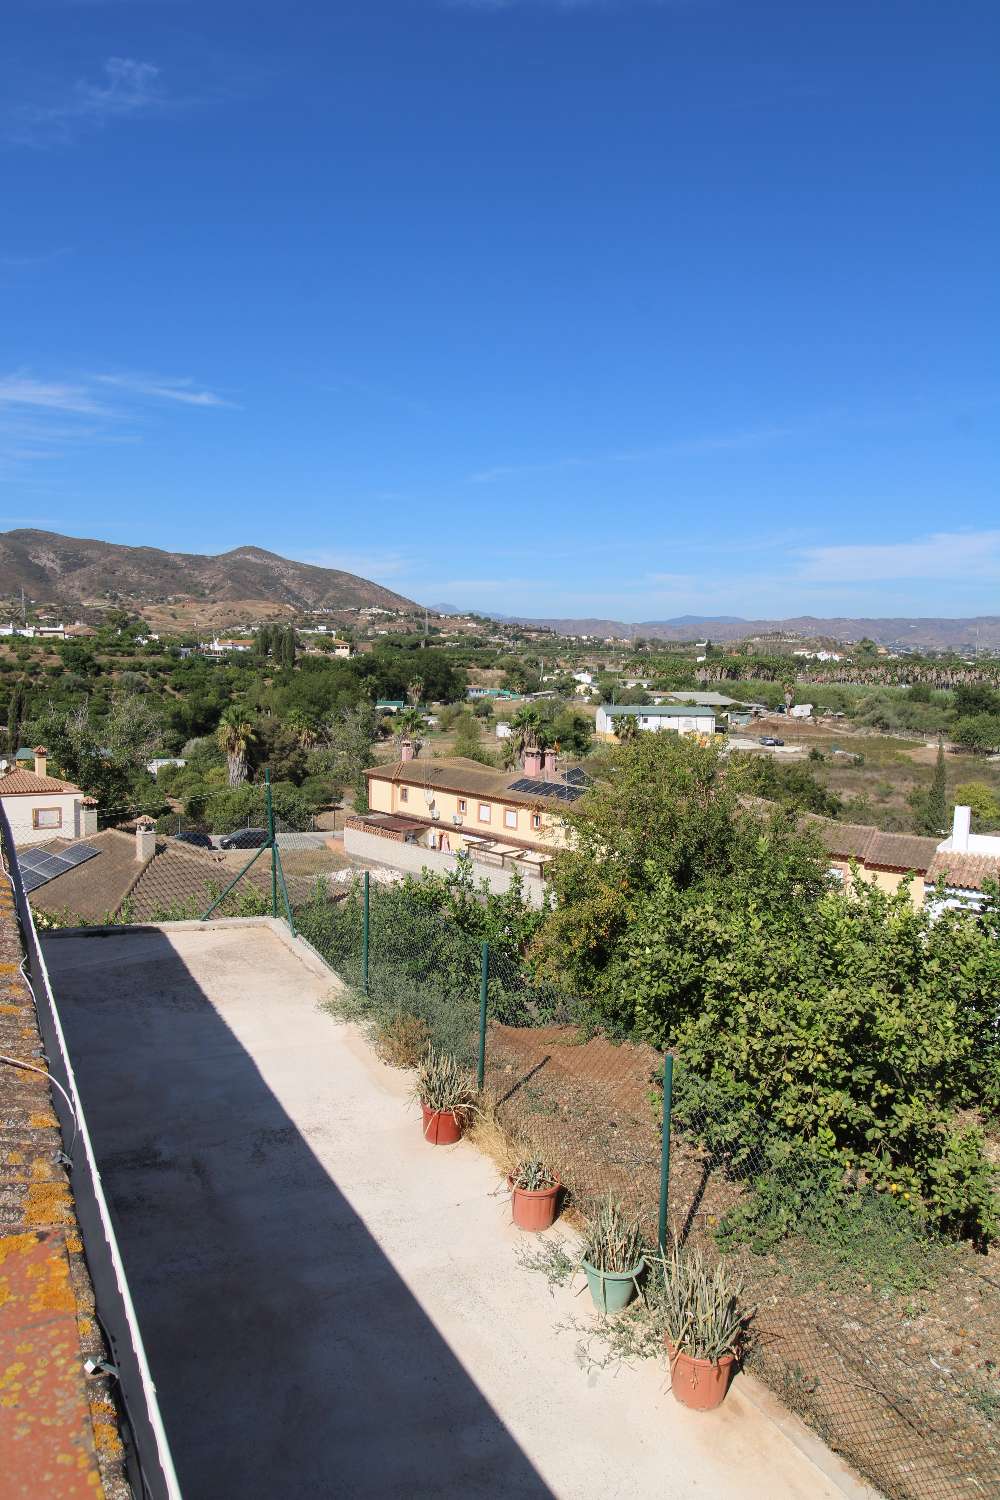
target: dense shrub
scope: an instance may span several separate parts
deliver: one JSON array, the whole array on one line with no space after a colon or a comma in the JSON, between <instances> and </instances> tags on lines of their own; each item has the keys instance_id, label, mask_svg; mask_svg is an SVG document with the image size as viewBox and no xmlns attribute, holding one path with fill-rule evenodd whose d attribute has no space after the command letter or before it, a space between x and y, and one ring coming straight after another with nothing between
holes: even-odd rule
<instances>
[{"instance_id":1,"label":"dense shrub","mask_svg":"<svg viewBox=\"0 0 1000 1500\"><path fill-rule=\"evenodd\" d=\"M978 922L953 911L937 920L914 910L905 889L892 897L863 882L851 893L832 889L810 903L728 899L722 891L682 890L667 876L636 912L620 974L621 1003L633 1005L635 1027L648 1041L677 1048L684 1073L712 1086L717 1112L722 1101L734 1133L806 1144L840 1174L853 1173L940 1229L986 1241L998 1228L997 1203L979 1129L955 1122L955 1111L979 1098L997 1098L997 1028L1000 1023L1000 952L993 915Z\"/></svg>"}]
</instances>

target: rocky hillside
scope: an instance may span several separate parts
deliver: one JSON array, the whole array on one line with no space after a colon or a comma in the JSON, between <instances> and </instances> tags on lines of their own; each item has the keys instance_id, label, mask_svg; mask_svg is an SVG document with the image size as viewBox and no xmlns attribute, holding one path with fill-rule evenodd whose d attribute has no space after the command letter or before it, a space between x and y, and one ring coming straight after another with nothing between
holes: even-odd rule
<instances>
[{"instance_id":1,"label":"rocky hillside","mask_svg":"<svg viewBox=\"0 0 1000 1500\"><path fill-rule=\"evenodd\" d=\"M23 529L0 533L0 597L16 598L22 587L32 600L64 604L101 605L116 602L138 605L180 600L215 602L256 600L303 609L378 606L385 608L412 608L412 602L373 582L347 572L292 561L254 546L241 547L215 557L112 544L96 540L73 538L44 531Z\"/></svg>"}]
</instances>

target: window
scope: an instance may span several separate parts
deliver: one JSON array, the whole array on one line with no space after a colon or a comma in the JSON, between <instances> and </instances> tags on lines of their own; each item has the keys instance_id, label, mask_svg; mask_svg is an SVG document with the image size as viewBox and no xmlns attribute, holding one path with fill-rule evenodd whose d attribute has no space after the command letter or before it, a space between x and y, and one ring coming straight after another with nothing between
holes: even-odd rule
<instances>
[{"instance_id":1,"label":"window","mask_svg":"<svg viewBox=\"0 0 1000 1500\"><path fill-rule=\"evenodd\" d=\"M518 816L516 810L510 809L504 809L504 823L507 828L516 829L518 825Z\"/></svg>"},{"instance_id":2,"label":"window","mask_svg":"<svg viewBox=\"0 0 1000 1500\"><path fill-rule=\"evenodd\" d=\"M532 829L537 830L541 829L541 815L538 813L533 813L531 819L531 823Z\"/></svg>"},{"instance_id":3,"label":"window","mask_svg":"<svg viewBox=\"0 0 1000 1500\"><path fill-rule=\"evenodd\" d=\"M405 786L401 786L399 790L400 801L404 802L408 801L408 788Z\"/></svg>"},{"instance_id":4,"label":"window","mask_svg":"<svg viewBox=\"0 0 1000 1500\"><path fill-rule=\"evenodd\" d=\"M478 817L480 822L488 824L491 820L491 805L484 803L480 803L478 809Z\"/></svg>"},{"instance_id":5,"label":"window","mask_svg":"<svg viewBox=\"0 0 1000 1500\"><path fill-rule=\"evenodd\" d=\"M62 809L57 807L35 808L32 814L32 826L36 829L61 828L62 824Z\"/></svg>"},{"instance_id":6,"label":"window","mask_svg":"<svg viewBox=\"0 0 1000 1500\"><path fill-rule=\"evenodd\" d=\"M467 809L467 800L461 797L458 801L458 811L462 814L466 813Z\"/></svg>"}]
</instances>

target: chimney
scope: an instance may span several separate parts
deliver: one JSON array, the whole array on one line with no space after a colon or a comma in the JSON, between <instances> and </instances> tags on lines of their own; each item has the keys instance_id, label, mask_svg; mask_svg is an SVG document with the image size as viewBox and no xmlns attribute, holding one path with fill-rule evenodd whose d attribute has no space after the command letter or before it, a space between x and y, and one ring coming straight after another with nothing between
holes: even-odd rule
<instances>
[{"instance_id":1,"label":"chimney","mask_svg":"<svg viewBox=\"0 0 1000 1500\"><path fill-rule=\"evenodd\" d=\"M43 746L39 746L34 748L34 770L36 775L44 778L47 774L47 762L48 750Z\"/></svg>"},{"instance_id":2,"label":"chimney","mask_svg":"<svg viewBox=\"0 0 1000 1500\"><path fill-rule=\"evenodd\" d=\"M413 741L409 738L405 738L401 740L400 749L401 761L408 762L414 759L415 755L415 747Z\"/></svg>"},{"instance_id":3,"label":"chimney","mask_svg":"<svg viewBox=\"0 0 1000 1500\"><path fill-rule=\"evenodd\" d=\"M541 774L542 760L542 751L537 747L526 747L524 753L524 770L527 776L537 777Z\"/></svg>"},{"instance_id":4,"label":"chimney","mask_svg":"<svg viewBox=\"0 0 1000 1500\"><path fill-rule=\"evenodd\" d=\"M952 849L956 851L967 852L969 848L969 841L971 822L971 809L967 806L956 805L954 809L951 842Z\"/></svg>"},{"instance_id":5,"label":"chimney","mask_svg":"<svg viewBox=\"0 0 1000 1500\"><path fill-rule=\"evenodd\" d=\"M147 816L141 816L136 823L136 852L135 857L138 862L145 863L155 855L155 824L153 819Z\"/></svg>"},{"instance_id":6,"label":"chimney","mask_svg":"<svg viewBox=\"0 0 1000 1500\"><path fill-rule=\"evenodd\" d=\"M555 779L556 775L556 753L554 749L549 748L544 751L543 756L542 775L545 780Z\"/></svg>"},{"instance_id":7,"label":"chimney","mask_svg":"<svg viewBox=\"0 0 1000 1500\"><path fill-rule=\"evenodd\" d=\"M98 803L96 798L88 797L81 800L80 836L85 838L95 835L98 830L97 813Z\"/></svg>"}]
</instances>

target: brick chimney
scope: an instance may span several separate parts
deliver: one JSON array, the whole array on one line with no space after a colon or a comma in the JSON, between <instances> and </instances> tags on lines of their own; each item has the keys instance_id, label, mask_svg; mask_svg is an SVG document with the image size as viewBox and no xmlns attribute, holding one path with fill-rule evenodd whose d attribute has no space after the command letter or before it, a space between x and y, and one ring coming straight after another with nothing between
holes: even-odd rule
<instances>
[{"instance_id":1,"label":"brick chimney","mask_svg":"<svg viewBox=\"0 0 1000 1500\"><path fill-rule=\"evenodd\" d=\"M81 808L80 835L85 838L95 835L98 830L97 814L98 804L97 799L90 797L82 799Z\"/></svg>"},{"instance_id":2,"label":"brick chimney","mask_svg":"<svg viewBox=\"0 0 1000 1500\"><path fill-rule=\"evenodd\" d=\"M44 778L47 774L47 762L48 750L43 746L39 746L34 748L34 770L36 775Z\"/></svg>"},{"instance_id":3,"label":"brick chimney","mask_svg":"<svg viewBox=\"0 0 1000 1500\"><path fill-rule=\"evenodd\" d=\"M954 809L952 834L950 842L951 847L954 851L967 852L969 848L969 843L971 823L971 809L967 806L956 805Z\"/></svg>"},{"instance_id":4,"label":"brick chimney","mask_svg":"<svg viewBox=\"0 0 1000 1500\"><path fill-rule=\"evenodd\" d=\"M400 754L402 762L408 762L414 759L416 753L413 741L409 738L405 738L401 741L400 748Z\"/></svg>"},{"instance_id":5,"label":"brick chimney","mask_svg":"<svg viewBox=\"0 0 1000 1500\"><path fill-rule=\"evenodd\" d=\"M537 777L541 774L542 760L542 751L536 747L526 747L524 753L524 770L526 775Z\"/></svg>"},{"instance_id":6,"label":"brick chimney","mask_svg":"<svg viewBox=\"0 0 1000 1500\"><path fill-rule=\"evenodd\" d=\"M136 861L145 863L155 855L155 824L153 819L147 816L141 816L136 823Z\"/></svg>"},{"instance_id":7,"label":"brick chimney","mask_svg":"<svg viewBox=\"0 0 1000 1500\"><path fill-rule=\"evenodd\" d=\"M542 775L544 780L554 780L556 776L556 753L554 749L549 748L544 751L543 756Z\"/></svg>"}]
</instances>

